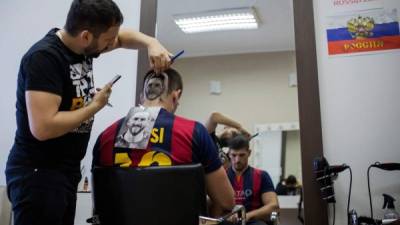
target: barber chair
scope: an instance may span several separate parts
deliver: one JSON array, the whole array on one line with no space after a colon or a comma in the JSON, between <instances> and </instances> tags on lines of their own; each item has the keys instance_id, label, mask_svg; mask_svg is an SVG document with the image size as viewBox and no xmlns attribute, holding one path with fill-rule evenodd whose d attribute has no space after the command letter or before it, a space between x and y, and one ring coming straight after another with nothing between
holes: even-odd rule
<instances>
[{"instance_id":1,"label":"barber chair","mask_svg":"<svg viewBox=\"0 0 400 225\"><path fill-rule=\"evenodd\" d=\"M236 213L238 214L238 218L243 218L238 224L245 225L245 208L242 206L236 206L230 214L220 218L214 218L206 217L207 213L204 174L202 166L199 164L195 165L188 165L157 167L135 168L127 168L97 167L92 170L94 214L87 222L96 225L195 225L203 224L202 225L224 224L227 218Z\"/></svg>"}]
</instances>

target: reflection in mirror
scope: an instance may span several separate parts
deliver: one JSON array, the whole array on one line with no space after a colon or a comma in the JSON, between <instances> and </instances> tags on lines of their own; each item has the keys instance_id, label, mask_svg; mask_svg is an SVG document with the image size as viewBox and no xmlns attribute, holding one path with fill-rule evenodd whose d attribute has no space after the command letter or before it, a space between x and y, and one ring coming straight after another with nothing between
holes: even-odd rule
<instances>
[{"instance_id":1,"label":"reflection in mirror","mask_svg":"<svg viewBox=\"0 0 400 225\"><path fill-rule=\"evenodd\" d=\"M185 53L172 65L183 75L184 88L177 114L192 119L205 123L212 112L219 112L237 121L252 134L259 133L250 143L252 152L249 161L250 165L265 170L270 174L275 187L283 179L291 175L295 176L300 186L302 175L301 170L299 118L298 113L293 13L292 0L264 0L260 1L232 0L221 0L217 1L209 0L200 1L192 0L158 0L157 21L157 37L173 54L185 49ZM173 20L181 15L191 13L207 12L216 10L233 8L253 8L256 13L259 24L258 29L192 33L184 33ZM297 208L298 196L294 199L279 198L281 208ZM222 132L223 126L218 126L216 133Z\"/></svg>"}]
</instances>

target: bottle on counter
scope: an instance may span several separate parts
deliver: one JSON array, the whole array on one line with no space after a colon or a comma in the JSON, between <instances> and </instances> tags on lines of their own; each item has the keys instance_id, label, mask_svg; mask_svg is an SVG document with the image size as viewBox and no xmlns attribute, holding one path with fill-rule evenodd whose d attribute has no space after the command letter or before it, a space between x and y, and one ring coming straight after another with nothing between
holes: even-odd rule
<instances>
[{"instance_id":1,"label":"bottle on counter","mask_svg":"<svg viewBox=\"0 0 400 225\"><path fill-rule=\"evenodd\" d=\"M383 208L385 210L384 215L384 219L400 219L399 214L395 209L394 203L395 199L391 196L387 194L383 194L384 199L384 203Z\"/></svg>"},{"instance_id":2,"label":"bottle on counter","mask_svg":"<svg viewBox=\"0 0 400 225\"><path fill-rule=\"evenodd\" d=\"M83 187L83 191L86 191L84 192L89 191L89 185L88 178L89 177L85 176Z\"/></svg>"}]
</instances>

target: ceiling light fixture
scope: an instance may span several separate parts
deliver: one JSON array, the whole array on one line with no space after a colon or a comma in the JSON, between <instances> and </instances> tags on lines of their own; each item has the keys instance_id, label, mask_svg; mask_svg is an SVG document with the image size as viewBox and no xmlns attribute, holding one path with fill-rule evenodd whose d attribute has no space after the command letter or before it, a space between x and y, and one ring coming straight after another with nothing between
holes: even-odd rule
<instances>
[{"instance_id":1,"label":"ceiling light fixture","mask_svg":"<svg viewBox=\"0 0 400 225\"><path fill-rule=\"evenodd\" d=\"M241 8L229 9L210 11L201 12L197 13L183 14L174 15L174 21L180 28L183 32L188 33L208 32L213 31L231 30L250 29L257 29L259 25L257 17L253 7L248 8Z\"/></svg>"}]
</instances>

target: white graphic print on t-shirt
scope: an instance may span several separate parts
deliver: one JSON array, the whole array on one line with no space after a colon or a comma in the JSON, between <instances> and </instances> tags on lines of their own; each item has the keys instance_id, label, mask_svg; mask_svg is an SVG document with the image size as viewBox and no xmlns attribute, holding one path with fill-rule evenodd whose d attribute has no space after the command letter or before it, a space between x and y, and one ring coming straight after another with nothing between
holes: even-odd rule
<instances>
[{"instance_id":1,"label":"white graphic print on t-shirt","mask_svg":"<svg viewBox=\"0 0 400 225\"><path fill-rule=\"evenodd\" d=\"M72 99L70 111L75 110L81 108L90 103L95 93L94 83L93 78L92 59L86 59L81 63L70 65L70 78L75 89L75 95ZM77 128L72 131L74 133L90 133L94 118L93 117L83 122L78 128Z\"/></svg>"}]
</instances>

